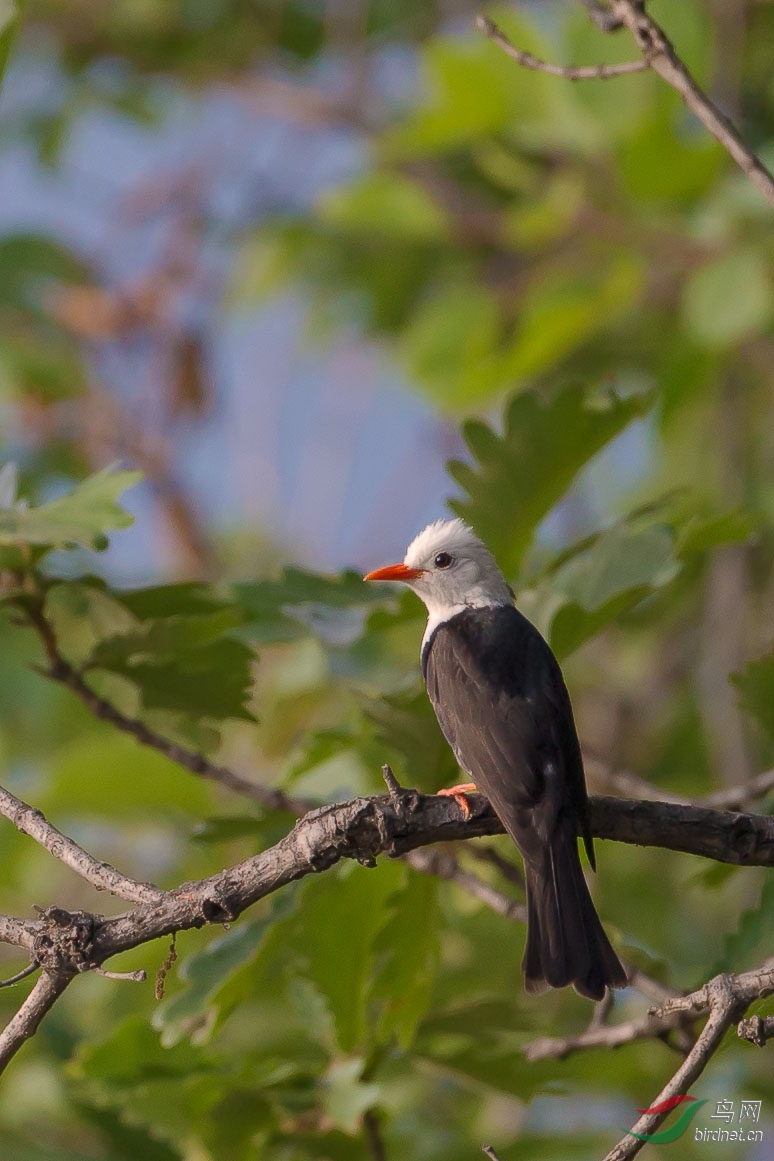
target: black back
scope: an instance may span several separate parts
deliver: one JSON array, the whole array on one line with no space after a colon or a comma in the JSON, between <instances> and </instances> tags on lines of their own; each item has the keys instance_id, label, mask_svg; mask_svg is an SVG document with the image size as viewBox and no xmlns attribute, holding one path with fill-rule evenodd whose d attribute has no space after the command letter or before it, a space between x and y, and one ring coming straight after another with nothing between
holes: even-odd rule
<instances>
[{"instance_id":1,"label":"black back","mask_svg":"<svg viewBox=\"0 0 774 1161\"><path fill-rule=\"evenodd\" d=\"M558 662L538 630L512 605L465 609L437 627L422 653L422 668L426 686L440 725L459 762L488 799L526 858L538 858L559 828L570 822L575 833L582 835L592 867L594 860L582 759L570 701Z\"/></svg>"}]
</instances>

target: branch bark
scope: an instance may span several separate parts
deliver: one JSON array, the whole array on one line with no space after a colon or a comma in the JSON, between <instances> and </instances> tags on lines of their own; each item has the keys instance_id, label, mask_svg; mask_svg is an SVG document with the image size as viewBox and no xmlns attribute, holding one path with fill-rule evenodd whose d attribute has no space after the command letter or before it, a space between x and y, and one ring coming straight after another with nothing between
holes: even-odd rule
<instances>
[{"instance_id":1,"label":"branch bark","mask_svg":"<svg viewBox=\"0 0 774 1161\"><path fill-rule=\"evenodd\" d=\"M44 1017L69 984L71 977L53 976L43 973L36 982L30 993L18 1011L0 1034L0 1073L4 1070L21 1047L36 1031Z\"/></svg>"},{"instance_id":2,"label":"branch bark","mask_svg":"<svg viewBox=\"0 0 774 1161\"><path fill-rule=\"evenodd\" d=\"M774 206L774 177L756 154L745 145L734 125L713 103L698 85L681 59L661 27L647 14L643 0L609 0L609 9L614 18L631 32L646 62L668 84L678 92L686 105L716 139L769 202Z\"/></svg>"},{"instance_id":3,"label":"branch bark","mask_svg":"<svg viewBox=\"0 0 774 1161\"><path fill-rule=\"evenodd\" d=\"M676 1015L682 1017L697 1017L708 1013L708 1019L687 1057L652 1103L653 1107L674 1096L685 1095L704 1070L732 1024L738 1022L749 1004L774 992L774 959L756 970L737 975L721 975L714 978L697 991L688 996L669 1000L659 1008L650 1010L655 1017L661 1019ZM603 1161L628 1161L638 1153L646 1142L633 1134L652 1134L668 1115L668 1111L656 1114L644 1114L606 1156Z\"/></svg>"},{"instance_id":4,"label":"branch bark","mask_svg":"<svg viewBox=\"0 0 774 1161\"><path fill-rule=\"evenodd\" d=\"M470 816L466 819L454 799L404 791L322 807L308 812L283 839L273 847L209 878L184 884L169 892L157 892L128 912L110 918L49 908L37 922L5 921L0 932L26 949L53 981L100 967L113 955L185 929L232 921L252 904L297 879L329 869L343 858L352 858L366 866L375 866L377 855L401 856L438 842L502 833L502 826L484 797L469 796ZM746 865L774 865L774 818L735 814L672 804L591 798L591 828L597 837L639 844L655 845ZM487 903L515 918L520 904L493 902L487 883ZM25 1005L12 1023L16 1037L19 1017L29 1018ZM54 999L44 987L35 993ZM433 855L422 851L423 863ZM451 868L450 877L457 878L457 869Z\"/></svg>"},{"instance_id":5,"label":"branch bark","mask_svg":"<svg viewBox=\"0 0 774 1161\"><path fill-rule=\"evenodd\" d=\"M476 25L480 31L496 44L510 57L523 67L573 81L596 79L607 79L647 70L650 66L646 59L612 65L602 64L594 66L561 66L552 64L514 46L495 22L481 14L476 20Z\"/></svg>"},{"instance_id":6,"label":"branch bark","mask_svg":"<svg viewBox=\"0 0 774 1161\"><path fill-rule=\"evenodd\" d=\"M107 891L129 902L142 903L152 902L162 897L163 892L152 884L139 882L126 876L109 864L95 859L75 842L47 821L42 813L21 800L4 788L0 786L0 812L21 832L31 837L58 859L100 891Z\"/></svg>"},{"instance_id":7,"label":"branch bark","mask_svg":"<svg viewBox=\"0 0 774 1161\"><path fill-rule=\"evenodd\" d=\"M582 0L593 22L605 32L612 32L625 26L633 36L641 54L642 60L611 66L605 65L576 67L551 65L517 48L494 22L483 16L476 17L477 27L521 66L571 80L606 79L651 69L679 93L684 103L704 125L769 202L774 206L774 177L757 155L745 145L733 123L717 108L696 82L661 27L647 14L643 0L609 0L606 8L596 0Z\"/></svg>"}]
</instances>

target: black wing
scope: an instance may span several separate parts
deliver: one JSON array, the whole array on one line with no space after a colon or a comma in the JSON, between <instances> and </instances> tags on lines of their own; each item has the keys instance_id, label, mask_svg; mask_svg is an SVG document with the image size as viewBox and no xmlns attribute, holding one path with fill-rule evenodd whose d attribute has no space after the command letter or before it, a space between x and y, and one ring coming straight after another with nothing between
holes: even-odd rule
<instances>
[{"instance_id":1,"label":"black wing","mask_svg":"<svg viewBox=\"0 0 774 1161\"><path fill-rule=\"evenodd\" d=\"M466 610L440 625L423 652L422 664L426 685L440 725L459 762L488 799L527 859L545 849L563 819L571 821L574 832L582 835L593 866L593 852L587 818L587 802L581 755L569 698L558 663L537 629L512 605Z\"/></svg>"}]
</instances>

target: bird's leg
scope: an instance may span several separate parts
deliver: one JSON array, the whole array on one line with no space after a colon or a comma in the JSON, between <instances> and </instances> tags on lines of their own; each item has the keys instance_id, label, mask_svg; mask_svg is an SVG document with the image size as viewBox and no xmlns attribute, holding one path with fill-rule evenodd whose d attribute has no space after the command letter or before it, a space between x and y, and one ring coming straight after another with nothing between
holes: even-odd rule
<instances>
[{"instance_id":1,"label":"bird's leg","mask_svg":"<svg viewBox=\"0 0 774 1161\"><path fill-rule=\"evenodd\" d=\"M477 788L474 783L468 782L469 783L459 784L449 788L443 788L437 792L439 796L449 796L454 798L459 805L465 819L470 818L471 811L466 796L469 793L477 792Z\"/></svg>"}]
</instances>

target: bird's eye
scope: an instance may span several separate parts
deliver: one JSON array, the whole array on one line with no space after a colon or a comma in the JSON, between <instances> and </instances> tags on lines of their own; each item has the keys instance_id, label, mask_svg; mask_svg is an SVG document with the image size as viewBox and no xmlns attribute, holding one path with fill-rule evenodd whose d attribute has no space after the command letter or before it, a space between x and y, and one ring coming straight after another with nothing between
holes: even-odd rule
<instances>
[{"instance_id":1,"label":"bird's eye","mask_svg":"<svg viewBox=\"0 0 774 1161\"><path fill-rule=\"evenodd\" d=\"M446 552L440 552L434 559L434 564L437 568L442 569L448 568L452 562L452 558L450 554Z\"/></svg>"}]
</instances>

